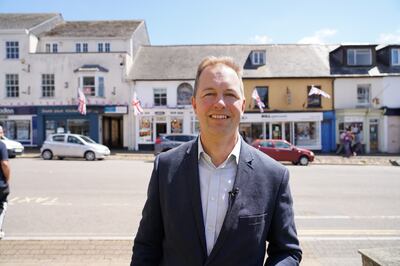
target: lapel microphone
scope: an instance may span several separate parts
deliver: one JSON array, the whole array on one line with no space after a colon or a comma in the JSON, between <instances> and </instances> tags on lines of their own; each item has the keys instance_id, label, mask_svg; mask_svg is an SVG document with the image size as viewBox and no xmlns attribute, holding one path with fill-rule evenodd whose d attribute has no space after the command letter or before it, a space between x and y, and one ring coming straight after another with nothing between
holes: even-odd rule
<instances>
[{"instance_id":1,"label":"lapel microphone","mask_svg":"<svg viewBox=\"0 0 400 266\"><path fill-rule=\"evenodd\" d=\"M229 196L234 199L238 194L239 193L239 189L240 188L236 187L231 190L233 191L229 191Z\"/></svg>"}]
</instances>

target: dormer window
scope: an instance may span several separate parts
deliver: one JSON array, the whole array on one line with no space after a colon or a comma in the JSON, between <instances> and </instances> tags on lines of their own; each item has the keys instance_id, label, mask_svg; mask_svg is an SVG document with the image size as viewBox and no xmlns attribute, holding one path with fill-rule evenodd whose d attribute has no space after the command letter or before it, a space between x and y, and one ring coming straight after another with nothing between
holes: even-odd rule
<instances>
[{"instance_id":1,"label":"dormer window","mask_svg":"<svg viewBox=\"0 0 400 266\"><path fill-rule=\"evenodd\" d=\"M394 66L400 66L400 48L395 48L391 50L391 64Z\"/></svg>"},{"instance_id":2,"label":"dormer window","mask_svg":"<svg viewBox=\"0 0 400 266\"><path fill-rule=\"evenodd\" d=\"M371 49L348 49L347 52L347 64L351 66L363 66L372 65L372 56Z\"/></svg>"},{"instance_id":3,"label":"dormer window","mask_svg":"<svg viewBox=\"0 0 400 266\"><path fill-rule=\"evenodd\" d=\"M265 56L265 51L259 50L257 51L253 51L252 54L251 58L253 66L254 65L264 65L266 61Z\"/></svg>"}]
</instances>

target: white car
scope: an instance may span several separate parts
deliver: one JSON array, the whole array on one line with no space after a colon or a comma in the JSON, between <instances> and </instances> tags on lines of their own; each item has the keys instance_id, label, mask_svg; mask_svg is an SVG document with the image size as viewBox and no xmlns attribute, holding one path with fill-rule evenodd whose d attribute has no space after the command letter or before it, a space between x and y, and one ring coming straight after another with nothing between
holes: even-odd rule
<instances>
[{"instance_id":1,"label":"white car","mask_svg":"<svg viewBox=\"0 0 400 266\"><path fill-rule=\"evenodd\" d=\"M108 147L97 143L93 140L86 136L81 135L77 134L62 133L58 134L53 134L49 135L47 139L43 144L40 150L41 151L41 155L44 160L51 160L55 155L60 159L67 157L71 157L84 158L87 160L92 161L96 159L103 159L110 155L110 151Z\"/></svg>"},{"instance_id":2,"label":"white car","mask_svg":"<svg viewBox=\"0 0 400 266\"><path fill-rule=\"evenodd\" d=\"M0 139L6 146L8 153L8 157L10 158L14 158L17 156L15 155L20 155L23 153L24 149L23 145L19 142L12 140L11 140L4 136L3 135Z\"/></svg>"}]
</instances>

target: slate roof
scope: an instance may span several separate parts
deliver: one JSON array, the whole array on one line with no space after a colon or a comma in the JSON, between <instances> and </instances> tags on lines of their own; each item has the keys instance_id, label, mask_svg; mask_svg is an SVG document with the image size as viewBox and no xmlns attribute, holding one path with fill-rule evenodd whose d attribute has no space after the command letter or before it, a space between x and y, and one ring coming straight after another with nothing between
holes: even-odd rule
<instances>
[{"instance_id":1,"label":"slate roof","mask_svg":"<svg viewBox=\"0 0 400 266\"><path fill-rule=\"evenodd\" d=\"M115 37L119 38L124 37L129 38L141 23L145 23L141 20L116 20L114 21L72 21L64 22L58 25L51 30L43 33L41 37L45 36L58 37L97 37L107 37L111 38Z\"/></svg>"},{"instance_id":2,"label":"slate roof","mask_svg":"<svg viewBox=\"0 0 400 266\"><path fill-rule=\"evenodd\" d=\"M140 49L129 77L135 80L166 80L189 79L195 79L198 64L205 56L228 56L233 57L236 62L244 68L243 78L272 78L295 77L330 77L329 60L329 52L338 46L319 45L285 44L281 45L275 44L269 45L191 45L169 46L144 46ZM250 61L250 53L255 50L266 50L266 64L258 67L251 66Z\"/></svg>"},{"instance_id":3,"label":"slate roof","mask_svg":"<svg viewBox=\"0 0 400 266\"><path fill-rule=\"evenodd\" d=\"M60 14L56 13L19 13L0 13L0 30L9 29L9 30L20 29L30 29L52 18L57 16L61 16Z\"/></svg>"}]
</instances>

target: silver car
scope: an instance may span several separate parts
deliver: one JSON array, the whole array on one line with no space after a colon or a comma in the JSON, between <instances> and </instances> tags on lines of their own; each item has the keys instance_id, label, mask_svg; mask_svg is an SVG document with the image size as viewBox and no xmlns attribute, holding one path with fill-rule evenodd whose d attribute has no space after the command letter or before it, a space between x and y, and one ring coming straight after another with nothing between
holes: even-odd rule
<instances>
[{"instance_id":1,"label":"silver car","mask_svg":"<svg viewBox=\"0 0 400 266\"><path fill-rule=\"evenodd\" d=\"M110 151L108 147L97 143L88 137L86 136L75 134L62 133L56 134L49 135L47 139L43 144L41 148L41 155L44 160L51 160L55 155L60 159L67 157L77 157L84 158L90 161L97 159L104 159L105 157L110 155Z\"/></svg>"},{"instance_id":2,"label":"silver car","mask_svg":"<svg viewBox=\"0 0 400 266\"><path fill-rule=\"evenodd\" d=\"M164 152L180 145L183 143L190 141L196 138L197 136L198 135L188 134L160 134L160 136L156 139L155 146L155 153L156 155L162 152Z\"/></svg>"}]
</instances>

